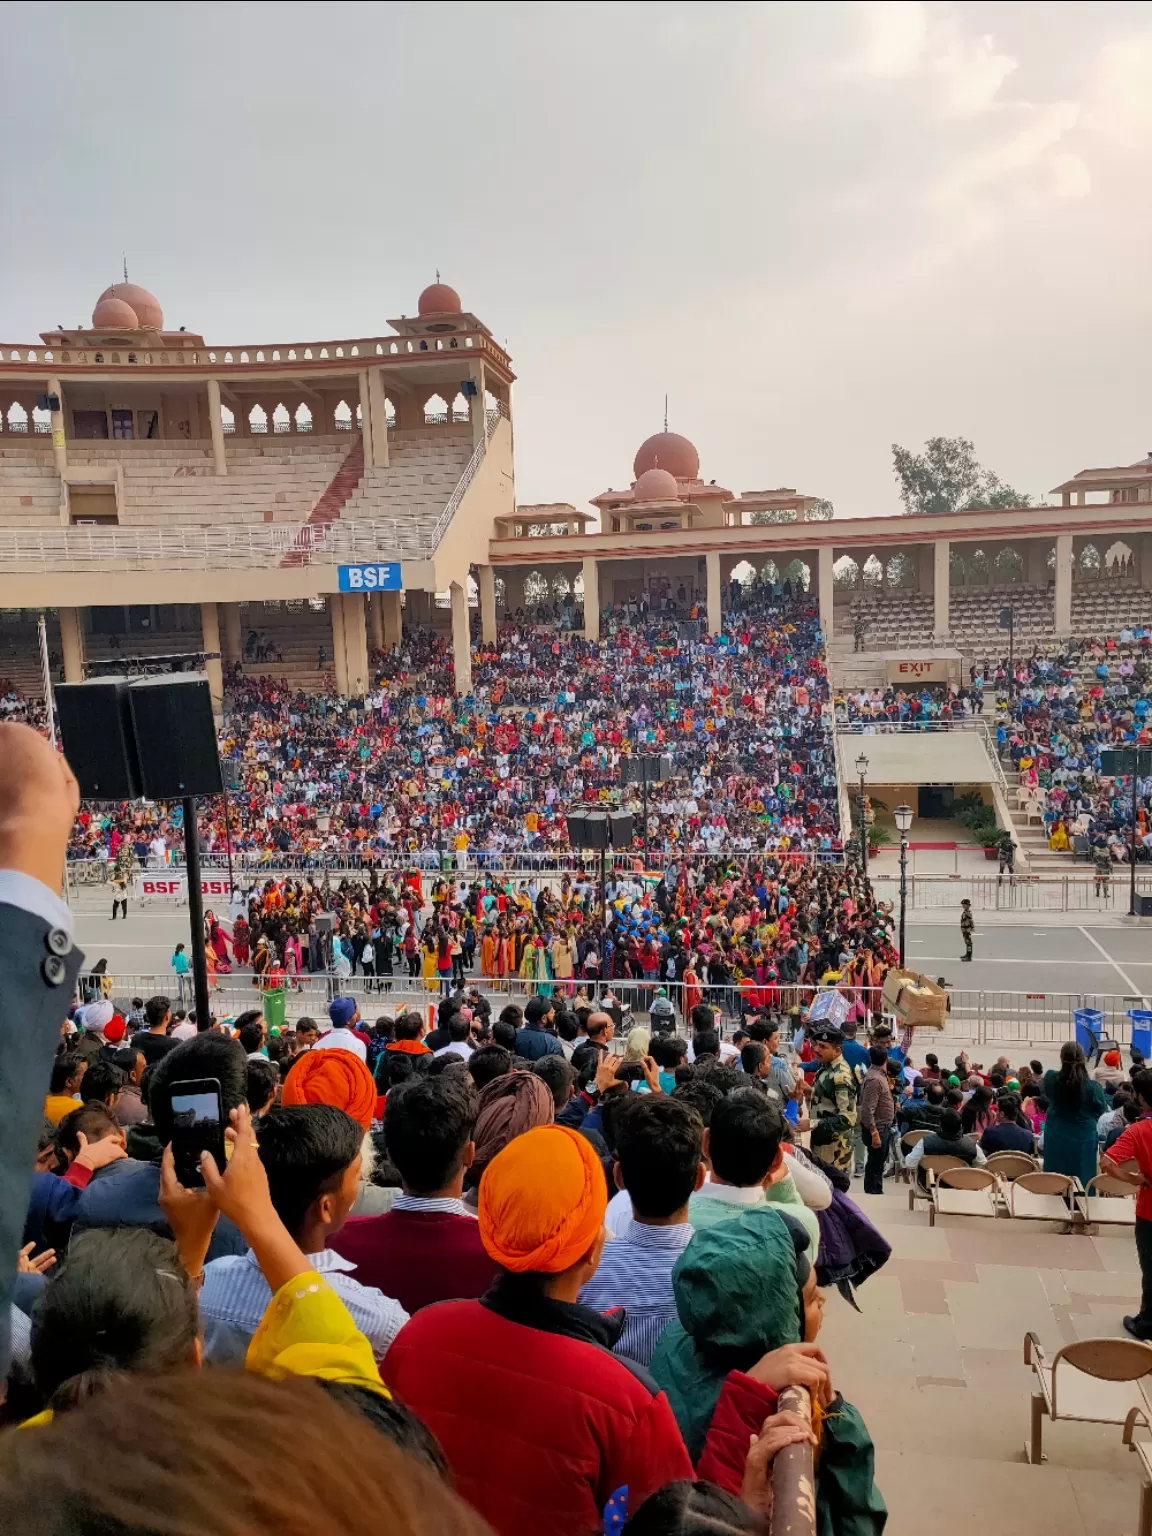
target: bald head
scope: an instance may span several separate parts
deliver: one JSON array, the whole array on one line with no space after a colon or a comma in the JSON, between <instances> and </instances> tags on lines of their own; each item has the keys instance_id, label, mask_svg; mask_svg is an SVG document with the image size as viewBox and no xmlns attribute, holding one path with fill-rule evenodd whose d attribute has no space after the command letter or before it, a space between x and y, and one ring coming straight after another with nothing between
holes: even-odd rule
<instances>
[{"instance_id":1,"label":"bald head","mask_svg":"<svg viewBox=\"0 0 1152 1536\"><path fill-rule=\"evenodd\" d=\"M589 1017L586 1030L589 1041L606 1044L613 1038L615 1026L612 1017L603 1011L592 1012Z\"/></svg>"}]
</instances>

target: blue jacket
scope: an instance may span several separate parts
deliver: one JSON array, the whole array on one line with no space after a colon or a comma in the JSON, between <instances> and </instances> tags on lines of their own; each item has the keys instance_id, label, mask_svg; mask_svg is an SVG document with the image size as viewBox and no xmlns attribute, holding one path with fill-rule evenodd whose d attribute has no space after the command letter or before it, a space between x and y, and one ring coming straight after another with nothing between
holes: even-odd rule
<instances>
[{"instance_id":1,"label":"blue jacket","mask_svg":"<svg viewBox=\"0 0 1152 1536\"><path fill-rule=\"evenodd\" d=\"M518 1058L533 1062L550 1055L563 1054L559 1038L536 1026L525 1024L517 1033L515 1045L515 1053Z\"/></svg>"},{"instance_id":2,"label":"blue jacket","mask_svg":"<svg viewBox=\"0 0 1152 1536\"><path fill-rule=\"evenodd\" d=\"M97 1171L81 1195L74 1217L73 1236L91 1228L148 1227L159 1235L170 1239L173 1233L158 1203L160 1170L158 1164L126 1158ZM210 1242L206 1262L228 1255L242 1255L247 1252L247 1244L236 1227L226 1217L220 1217Z\"/></svg>"}]
</instances>

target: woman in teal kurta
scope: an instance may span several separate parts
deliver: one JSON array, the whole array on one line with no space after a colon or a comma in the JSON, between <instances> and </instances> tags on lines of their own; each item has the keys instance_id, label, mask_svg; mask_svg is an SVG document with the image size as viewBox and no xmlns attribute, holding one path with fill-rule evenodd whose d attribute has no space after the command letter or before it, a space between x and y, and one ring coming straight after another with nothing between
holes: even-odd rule
<instances>
[{"instance_id":1,"label":"woman in teal kurta","mask_svg":"<svg viewBox=\"0 0 1152 1536\"><path fill-rule=\"evenodd\" d=\"M1044 1094L1049 1104L1044 1129L1043 1165L1045 1171L1065 1174L1079 1179L1084 1186L1097 1173L1098 1161L1097 1120L1109 1108L1101 1085L1089 1079L1084 1050L1078 1043L1068 1042L1061 1047L1059 1071L1050 1070L1044 1076Z\"/></svg>"}]
</instances>

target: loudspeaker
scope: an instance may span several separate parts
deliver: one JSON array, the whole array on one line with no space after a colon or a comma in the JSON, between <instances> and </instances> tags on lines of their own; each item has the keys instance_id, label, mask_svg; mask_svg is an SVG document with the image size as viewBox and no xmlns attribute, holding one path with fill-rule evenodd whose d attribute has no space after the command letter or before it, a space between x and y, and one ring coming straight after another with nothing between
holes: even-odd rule
<instances>
[{"instance_id":1,"label":"loudspeaker","mask_svg":"<svg viewBox=\"0 0 1152 1536\"><path fill-rule=\"evenodd\" d=\"M474 397L478 394L477 384L472 379L467 379L460 382L459 388L459 392L467 399Z\"/></svg>"},{"instance_id":2,"label":"loudspeaker","mask_svg":"<svg viewBox=\"0 0 1152 1536\"><path fill-rule=\"evenodd\" d=\"M333 914L329 913L318 913L315 917L315 923L318 934L322 936L331 935L334 929L334 925L335 919Z\"/></svg>"},{"instance_id":3,"label":"loudspeaker","mask_svg":"<svg viewBox=\"0 0 1152 1536\"><path fill-rule=\"evenodd\" d=\"M133 680L128 691L139 759L142 793L152 800L167 800L221 793L222 781L208 680L204 674L189 673Z\"/></svg>"},{"instance_id":4,"label":"loudspeaker","mask_svg":"<svg viewBox=\"0 0 1152 1536\"><path fill-rule=\"evenodd\" d=\"M998 620L999 627L1003 629L1010 629L1014 627L1015 618L1013 609L1007 606L1000 609Z\"/></svg>"},{"instance_id":5,"label":"loudspeaker","mask_svg":"<svg viewBox=\"0 0 1152 1536\"><path fill-rule=\"evenodd\" d=\"M631 814L623 812L614 812L607 818L611 825L611 845L618 849L625 849L631 846L634 833L634 819Z\"/></svg>"},{"instance_id":6,"label":"loudspeaker","mask_svg":"<svg viewBox=\"0 0 1152 1536\"><path fill-rule=\"evenodd\" d=\"M130 711L128 679L109 675L80 683L58 685L54 691L64 753L78 781L82 797L91 800L131 800L142 794L140 771Z\"/></svg>"},{"instance_id":7,"label":"loudspeaker","mask_svg":"<svg viewBox=\"0 0 1152 1536\"><path fill-rule=\"evenodd\" d=\"M608 818L604 811L576 812L567 818L570 843L575 847L593 850L606 849L609 845L609 835Z\"/></svg>"}]
</instances>

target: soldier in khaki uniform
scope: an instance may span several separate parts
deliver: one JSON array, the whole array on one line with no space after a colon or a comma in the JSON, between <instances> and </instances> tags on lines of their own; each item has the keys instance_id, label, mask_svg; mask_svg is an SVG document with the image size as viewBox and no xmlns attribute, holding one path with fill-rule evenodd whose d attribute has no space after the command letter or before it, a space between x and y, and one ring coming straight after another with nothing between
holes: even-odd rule
<instances>
[{"instance_id":1,"label":"soldier in khaki uniform","mask_svg":"<svg viewBox=\"0 0 1152 1536\"><path fill-rule=\"evenodd\" d=\"M842 1053L843 1035L836 1027L820 1023L809 1032L816 1056L821 1064L813 1082L808 1122L801 1122L801 1129L811 1128L810 1144L813 1155L832 1171L851 1177L853 1158L853 1134L858 1115L858 1087L855 1075Z\"/></svg>"}]
</instances>

